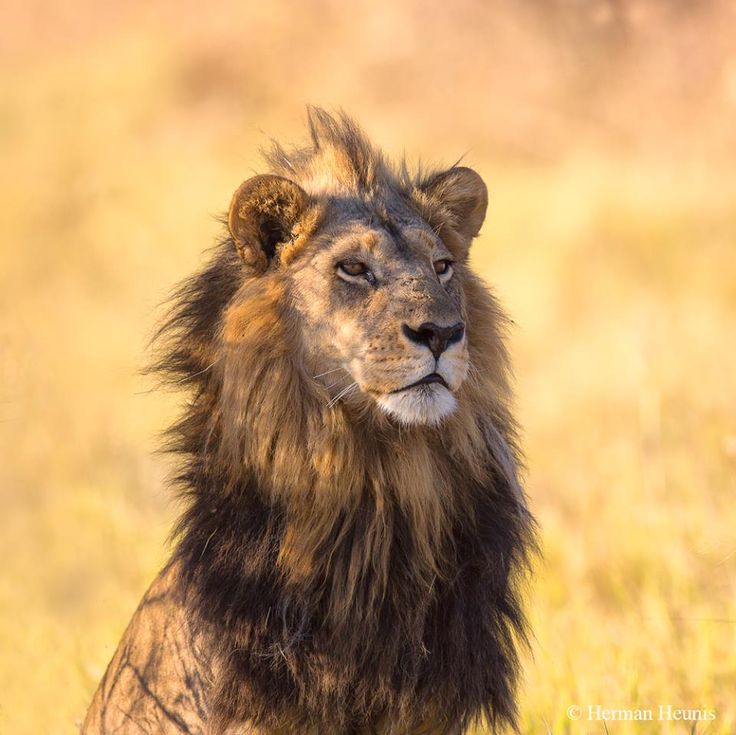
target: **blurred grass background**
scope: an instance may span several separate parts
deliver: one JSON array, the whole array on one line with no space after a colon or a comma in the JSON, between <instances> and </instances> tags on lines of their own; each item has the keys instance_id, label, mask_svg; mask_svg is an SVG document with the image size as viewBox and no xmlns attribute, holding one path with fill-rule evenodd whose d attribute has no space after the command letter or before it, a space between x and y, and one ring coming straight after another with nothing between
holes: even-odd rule
<instances>
[{"instance_id":1,"label":"blurred grass background","mask_svg":"<svg viewBox=\"0 0 736 735\"><path fill-rule=\"evenodd\" d=\"M220 228L215 221L240 181L259 170L258 146L302 138L306 102L349 111L391 155L449 163L461 155L484 175L491 192L490 214L472 257L516 319L513 341L532 502L542 527L546 559L539 567L533 595L534 656L528 659L521 709L524 734L691 732L678 723L570 722L569 705L640 708L663 704L716 710L717 720L695 727L697 733L736 733L736 167L736 12L732 2L667 0L403 1L286 3L162 1L114 3L9 0L0 29L0 496L0 734L72 734L138 600L167 555L166 537L177 510L165 489L166 459L155 454L158 433L175 412L176 398L156 393L136 372L147 362L146 343L171 284L199 265Z\"/></svg>"}]
</instances>

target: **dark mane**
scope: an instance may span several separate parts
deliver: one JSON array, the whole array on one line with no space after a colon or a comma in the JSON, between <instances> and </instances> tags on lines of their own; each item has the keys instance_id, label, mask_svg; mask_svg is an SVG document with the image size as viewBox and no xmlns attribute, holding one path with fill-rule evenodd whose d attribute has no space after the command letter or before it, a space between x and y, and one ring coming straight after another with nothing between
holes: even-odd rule
<instances>
[{"instance_id":1,"label":"dark mane","mask_svg":"<svg viewBox=\"0 0 736 735\"><path fill-rule=\"evenodd\" d=\"M350 456L344 467L329 468L336 499L324 502L319 489L324 479L297 468L308 447L330 441L324 405L314 401L311 384L285 346L296 327L277 282L245 278L231 239L225 238L216 248L207 267L177 288L169 318L158 335L160 356L154 370L173 385L189 392L184 414L169 432L168 448L179 456L178 487L186 505L177 528L176 558L182 569L181 593L196 614L197 624L215 640L218 665L214 694L215 725L238 719L305 733L319 722L333 733L350 733L379 721L387 734L428 722L437 734L484 717L493 725L516 724L515 693L518 676L517 647L527 641L521 591L535 547L534 528L517 476L520 459L511 409L502 312L489 292L470 274L465 282L470 308L468 330L475 370L456 417L443 428L402 433L388 422L347 422L332 445L335 456ZM336 182L370 191L402 185L351 119L310 111L311 147L288 152L275 145L268 158L274 172L300 180L330 174ZM418 457L431 466L426 475L447 498L438 510L412 508L396 478L410 477ZM225 336L234 313L244 331L235 353ZM271 425L254 424L249 405L270 406ZM279 475L285 454L297 469Z\"/></svg>"}]
</instances>

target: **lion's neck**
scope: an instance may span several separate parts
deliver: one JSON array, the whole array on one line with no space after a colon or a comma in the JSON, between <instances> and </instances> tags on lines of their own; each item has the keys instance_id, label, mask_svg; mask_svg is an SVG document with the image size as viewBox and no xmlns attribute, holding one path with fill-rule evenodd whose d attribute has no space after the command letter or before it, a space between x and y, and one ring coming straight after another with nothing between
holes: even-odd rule
<instances>
[{"instance_id":1,"label":"lion's neck","mask_svg":"<svg viewBox=\"0 0 736 735\"><path fill-rule=\"evenodd\" d=\"M217 710L226 718L252 716L277 723L297 716L296 730L308 721L331 722L334 733L349 728L354 717L377 720L389 713L400 721L424 721L439 706L461 718L492 699L499 710L510 707L514 656L510 636L522 624L511 579L525 558L530 523L518 501L516 484L487 456L484 474L465 465L436 434L403 432L400 443L387 442L385 436L368 441L356 430L351 447L345 434L337 445L348 457L310 437L312 451L326 453L318 459L326 467L343 464L353 468L350 482L343 486L314 479L313 463L304 468L302 482L291 488L261 485L260 473L251 467L235 476L218 475L219 462L204 456L192 466L192 504L184 516L179 550L188 602L203 625L217 631L217 649L223 672L216 696ZM486 614L496 632L477 622ZM278 703L301 703L287 713Z\"/></svg>"}]
</instances>

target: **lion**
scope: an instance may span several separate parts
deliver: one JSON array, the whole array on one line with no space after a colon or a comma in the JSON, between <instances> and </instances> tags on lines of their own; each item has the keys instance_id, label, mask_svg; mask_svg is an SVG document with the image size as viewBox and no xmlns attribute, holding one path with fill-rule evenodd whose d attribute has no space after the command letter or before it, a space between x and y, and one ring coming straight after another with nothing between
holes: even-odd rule
<instances>
[{"instance_id":1,"label":"lion","mask_svg":"<svg viewBox=\"0 0 736 735\"><path fill-rule=\"evenodd\" d=\"M486 216L488 190L476 171L460 165L428 172L389 162L348 116L309 108L310 144L288 150L276 143L265 155L270 171L246 180L235 192L227 217L227 232L206 267L176 290L170 315L159 333L160 359L154 368L168 381L191 390L184 414L170 431L169 448L179 457L178 485L184 505L172 557L142 600L95 694L81 731L86 735L121 733L407 735L457 735L483 719L495 729L516 726L520 647L529 644L522 600L536 546L535 526L520 479L522 462L512 408L509 359L504 339L509 319L468 263L469 249Z\"/></svg>"}]
</instances>

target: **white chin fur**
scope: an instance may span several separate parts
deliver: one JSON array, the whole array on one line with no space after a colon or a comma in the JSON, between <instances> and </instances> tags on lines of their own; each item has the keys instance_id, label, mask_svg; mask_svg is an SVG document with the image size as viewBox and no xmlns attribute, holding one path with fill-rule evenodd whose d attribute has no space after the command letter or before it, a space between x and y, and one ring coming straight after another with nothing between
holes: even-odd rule
<instances>
[{"instance_id":1,"label":"white chin fur","mask_svg":"<svg viewBox=\"0 0 736 735\"><path fill-rule=\"evenodd\" d=\"M441 419L453 412L457 404L455 397L448 389L439 384L431 384L414 387L397 393L384 394L377 399L378 405L389 415L404 425L426 424L432 425L440 423Z\"/></svg>"}]
</instances>

